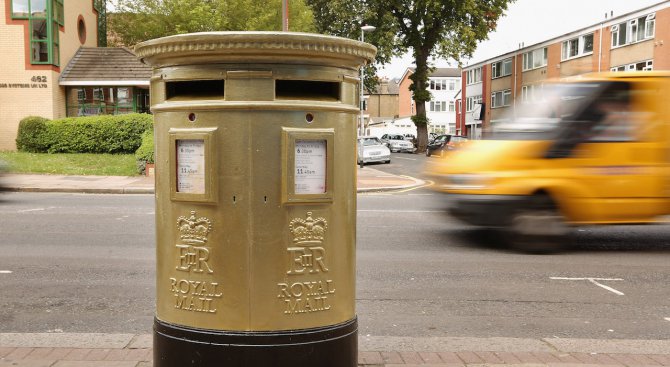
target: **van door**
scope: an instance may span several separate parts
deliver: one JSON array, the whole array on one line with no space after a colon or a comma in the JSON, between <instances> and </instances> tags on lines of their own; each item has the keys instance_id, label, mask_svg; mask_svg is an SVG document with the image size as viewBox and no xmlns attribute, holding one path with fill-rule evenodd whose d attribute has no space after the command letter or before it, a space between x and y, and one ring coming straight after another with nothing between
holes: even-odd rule
<instances>
[{"instance_id":1,"label":"van door","mask_svg":"<svg viewBox=\"0 0 670 367\"><path fill-rule=\"evenodd\" d=\"M661 208L664 186L659 170L664 166L663 150L659 149L659 142L643 127L650 117L642 98L644 93L638 93L635 88L637 84L625 82L615 82L605 89L599 97L594 99L583 115L590 117L583 121L581 142L575 146L573 153L574 161L574 175L581 188L582 197L576 199L591 208L593 217L586 220L598 222L644 222L661 213Z\"/></svg>"}]
</instances>

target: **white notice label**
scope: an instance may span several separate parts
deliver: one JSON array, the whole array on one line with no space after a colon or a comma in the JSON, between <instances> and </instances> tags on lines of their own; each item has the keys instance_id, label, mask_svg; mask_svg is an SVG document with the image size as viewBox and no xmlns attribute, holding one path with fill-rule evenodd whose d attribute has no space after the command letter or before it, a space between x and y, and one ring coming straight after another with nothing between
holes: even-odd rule
<instances>
[{"instance_id":1,"label":"white notice label","mask_svg":"<svg viewBox=\"0 0 670 367\"><path fill-rule=\"evenodd\" d=\"M205 145L203 140L177 140L176 144L177 156L177 192L200 194L205 194Z\"/></svg>"},{"instance_id":2,"label":"white notice label","mask_svg":"<svg viewBox=\"0 0 670 367\"><path fill-rule=\"evenodd\" d=\"M295 194L322 194L326 192L326 151L327 144L326 140L296 140L295 145Z\"/></svg>"}]
</instances>

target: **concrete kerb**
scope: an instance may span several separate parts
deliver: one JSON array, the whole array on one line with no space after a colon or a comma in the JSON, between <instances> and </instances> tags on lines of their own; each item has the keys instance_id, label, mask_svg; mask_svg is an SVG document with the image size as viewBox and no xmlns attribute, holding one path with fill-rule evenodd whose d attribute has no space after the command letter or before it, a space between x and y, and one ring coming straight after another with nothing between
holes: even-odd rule
<instances>
[{"instance_id":1,"label":"concrete kerb","mask_svg":"<svg viewBox=\"0 0 670 367\"><path fill-rule=\"evenodd\" d=\"M92 187L82 187L81 183L75 181L69 184L66 176L59 176L57 183L50 184L48 180L53 178L46 176L44 182L37 184L32 183L16 182L5 177L3 191L19 192L56 193L102 194L155 194L155 188L153 185L145 184L138 185L131 182L124 182L125 177L119 177L116 184L109 182L109 180L102 185L93 181L88 182ZM391 184L369 187L357 187L357 193L382 192L408 190L426 185L426 181L407 176L389 175L387 176L399 178L410 183L398 185Z\"/></svg>"},{"instance_id":2,"label":"concrete kerb","mask_svg":"<svg viewBox=\"0 0 670 367\"><path fill-rule=\"evenodd\" d=\"M23 192L46 193L65 193L88 194L154 194L155 190L152 188L86 188L67 188L59 187L61 188L38 187L29 187L11 188L5 188L5 192Z\"/></svg>"},{"instance_id":3,"label":"concrete kerb","mask_svg":"<svg viewBox=\"0 0 670 367\"><path fill-rule=\"evenodd\" d=\"M358 188L356 192L360 193L383 192L387 192L407 190L421 187L427 184L425 181L407 176L403 176L414 181L412 184L403 185L397 186L371 187L367 188Z\"/></svg>"},{"instance_id":4,"label":"concrete kerb","mask_svg":"<svg viewBox=\"0 0 670 367\"><path fill-rule=\"evenodd\" d=\"M359 337L359 351L434 352L465 352L469 351L510 352L547 352L570 353L603 354L660 355L670 356L670 340L614 340L547 338L542 339L493 337L484 338L470 337L412 337L390 336L360 336ZM152 347L152 334L64 333L0 333L0 348L91 348L124 349L144 349Z\"/></svg>"}]
</instances>

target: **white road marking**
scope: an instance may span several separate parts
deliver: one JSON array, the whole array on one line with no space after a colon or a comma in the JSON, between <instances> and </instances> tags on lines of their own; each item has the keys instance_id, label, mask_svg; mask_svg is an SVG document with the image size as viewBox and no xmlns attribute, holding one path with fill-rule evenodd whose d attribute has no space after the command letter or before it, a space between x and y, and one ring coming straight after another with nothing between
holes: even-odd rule
<instances>
[{"instance_id":1,"label":"white road marking","mask_svg":"<svg viewBox=\"0 0 670 367\"><path fill-rule=\"evenodd\" d=\"M418 159L407 158L403 157L399 157L393 156L394 159L401 159L413 161L415 161Z\"/></svg>"},{"instance_id":2,"label":"white road marking","mask_svg":"<svg viewBox=\"0 0 670 367\"><path fill-rule=\"evenodd\" d=\"M19 210L18 213L23 213L37 211L43 211L47 209L43 208L34 208L36 209L31 209Z\"/></svg>"},{"instance_id":3,"label":"white road marking","mask_svg":"<svg viewBox=\"0 0 670 367\"><path fill-rule=\"evenodd\" d=\"M625 294L613 288L600 283L597 281L624 281L620 278L595 278L589 277L579 278L557 277L550 277L550 279L555 280L577 280L581 281L586 280L597 286L598 286L611 292L622 296Z\"/></svg>"},{"instance_id":4,"label":"white road marking","mask_svg":"<svg viewBox=\"0 0 670 367\"><path fill-rule=\"evenodd\" d=\"M0 274L11 274L12 272L13 271L5 270L0 270Z\"/></svg>"},{"instance_id":5,"label":"white road marking","mask_svg":"<svg viewBox=\"0 0 670 367\"><path fill-rule=\"evenodd\" d=\"M663 319L665 319L665 320L670 322L670 317L667 317Z\"/></svg>"},{"instance_id":6,"label":"white road marking","mask_svg":"<svg viewBox=\"0 0 670 367\"><path fill-rule=\"evenodd\" d=\"M439 211L421 210L376 210L372 209L368 210L363 209L359 209L358 212L374 212L395 213L443 213L443 211Z\"/></svg>"}]
</instances>

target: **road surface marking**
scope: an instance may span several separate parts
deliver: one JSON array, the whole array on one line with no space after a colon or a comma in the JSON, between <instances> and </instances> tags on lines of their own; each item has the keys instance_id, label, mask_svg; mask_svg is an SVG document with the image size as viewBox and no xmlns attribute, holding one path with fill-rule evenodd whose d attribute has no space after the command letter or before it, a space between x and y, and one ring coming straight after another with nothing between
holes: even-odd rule
<instances>
[{"instance_id":1,"label":"road surface marking","mask_svg":"<svg viewBox=\"0 0 670 367\"><path fill-rule=\"evenodd\" d=\"M667 317L663 319L665 319L665 320L670 322L670 317Z\"/></svg>"},{"instance_id":2,"label":"road surface marking","mask_svg":"<svg viewBox=\"0 0 670 367\"><path fill-rule=\"evenodd\" d=\"M37 211L43 211L47 209L43 208L34 208L36 209L31 209L19 210L18 213L23 213Z\"/></svg>"},{"instance_id":3,"label":"road surface marking","mask_svg":"<svg viewBox=\"0 0 670 367\"><path fill-rule=\"evenodd\" d=\"M621 281L624 279L618 278L595 278L589 277L579 278L557 277L550 277L550 279L555 280L582 280L580 281L586 280L597 286L598 286L611 292L622 296L625 294L613 288L600 283L597 281Z\"/></svg>"},{"instance_id":4,"label":"road surface marking","mask_svg":"<svg viewBox=\"0 0 670 367\"><path fill-rule=\"evenodd\" d=\"M391 210L371 209L367 210L363 209L359 209L358 212L374 212L395 213L442 213L445 211L418 210Z\"/></svg>"},{"instance_id":5,"label":"road surface marking","mask_svg":"<svg viewBox=\"0 0 670 367\"><path fill-rule=\"evenodd\" d=\"M393 156L394 159L403 159L407 160L416 161L417 159L408 158L402 157Z\"/></svg>"},{"instance_id":6,"label":"road surface marking","mask_svg":"<svg viewBox=\"0 0 670 367\"><path fill-rule=\"evenodd\" d=\"M12 272L13 271L5 270L0 270L0 274L11 274Z\"/></svg>"}]
</instances>

